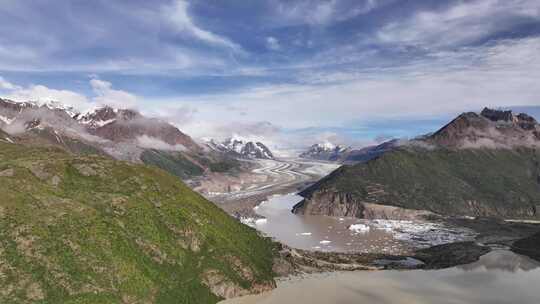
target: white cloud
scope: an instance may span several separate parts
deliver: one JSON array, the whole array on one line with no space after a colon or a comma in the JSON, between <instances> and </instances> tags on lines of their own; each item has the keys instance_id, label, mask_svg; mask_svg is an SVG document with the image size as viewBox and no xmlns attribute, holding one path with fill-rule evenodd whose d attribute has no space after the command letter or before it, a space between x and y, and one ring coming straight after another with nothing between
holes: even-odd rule
<instances>
[{"instance_id":1,"label":"white cloud","mask_svg":"<svg viewBox=\"0 0 540 304\"><path fill-rule=\"evenodd\" d=\"M215 130L210 125L269 121L286 129L298 129L314 127L350 127L353 120L358 128L359 121L389 118L409 118L453 114L468 110L477 110L489 106L538 105L540 92L537 82L540 76L540 38L501 41L495 45L472 48L461 48L452 52L436 53L411 65L377 70L370 70L366 73L354 73L348 77L337 77L346 81L336 81L329 71L330 84L321 83L298 85L266 85L230 93L195 97L175 98L161 102L198 108L191 123L182 126L188 133L197 136L211 136ZM243 111L229 111L230 107Z\"/></svg>"},{"instance_id":2,"label":"white cloud","mask_svg":"<svg viewBox=\"0 0 540 304\"><path fill-rule=\"evenodd\" d=\"M288 24L307 24L315 26L324 26L335 22L349 19L359 15L364 14L378 7L381 3L388 2L384 0L353 1L354 6L347 5L343 0L304 0L302 1L292 1L282 2L276 5L277 20L274 22Z\"/></svg>"},{"instance_id":3,"label":"white cloud","mask_svg":"<svg viewBox=\"0 0 540 304\"><path fill-rule=\"evenodd\" d=\"M193 37L210 44L226 47L239 52L243 52L241 47L227 38L223 37L201 28L194 23L188 12L189 6L188 2L183 0L176 0L174 3L163 8L163 14L165 17L175 28L179 32L190 35Z\"/></svg>"},{"instance_id":4,"label":"white cloud","mask_svg":"<svg viewBox=\"0 0 540 304\"><path fill-rule=\"evenodd\" d=\"M128 92L120 90L116 90L112 88L112 83L98 79L91 79L90 84L93 90L96 95L93 99L93 102L97 104L108 105L113 107L122 108L133 108L137 106L138 102L138 98L134 95Z\"/></svg>"},{"instance_id":5,"label":"white cloud","mask_svg":"<svg viewBox=\"0 0 540 304\"><path fill-rule=\"evenodd\" d=\"M377 34L377 38L383 42L413 45L430 48L435 47L459 45L475 41L503 29L507 29L510 24L517 19L528 18L540 19L540 2L527 0L477 0L473 1L461 2L440 11L419 11L410 18L389 24L381 29Z\"/></svg>"},{"instance_id":6,"label":"white cloud","mask_svg":"<svg viewBox=\"0 0 540 304\"><path fill-rule=\"evenodd\" d=\"M87 97L75 92L67 90L58 90L49 88L43 85L30 85L30 86L23 88L16 86L6 97L6 98L17 101L35 101L42 102L57 101L67 105L72 106L77 109L88 109L91 105L91 104Z\"/></svg>"},{"instance_id":7,"label":"white cloud","mask_svg":"<svg viewBox=\"0 0 540 304\"><path fill-rule=\"evenodd\" d=\"M157 138L144 135L137 138L137 145L142 148L154 149L170 151L187 151L187 148L181 144L171 145Z\"/></svg>"},{"instance_id":8,"label":"white cloud","mask_svg":"<svg viewBox=\"0 0 540 304\"><path fill-rule=\"evenodd\" d=\"M89 83L95 95L94 97L88 97L79 93L68 90L63 90L53 89L43 85L30 85L27 87L22 87L8 82L0 77L0 88L4 87L7 91L5 98L21 102L28 101L46 102L53 101L57 101L81 111L86 111L98 105L107 105L119 108L133 108L138 106L138 97L128 92L119 90L112 89L112 83L95 78L91 79Z\"/></svg>"},{"instance_id":9,"label":"white cloud","mask_svg":"<svg viewBox=\"0 0 540 304\"><path fill-rule=\"evenodd\" d=\"M270 36L266 38L266 45L268 49L273 50L275 51L280 50L281 47L279 42L277 38Z\"/></svg>"},{"instance_id":10,"label":"white cloud","mask_svg":"<svg viewBox=\"0 0 540 304\"><path fill-rule=\"evenodd\" d=\"M0 90L15 90L21 88L7 81L2 77L0 75Z\"/></svg>"}]
</instances>

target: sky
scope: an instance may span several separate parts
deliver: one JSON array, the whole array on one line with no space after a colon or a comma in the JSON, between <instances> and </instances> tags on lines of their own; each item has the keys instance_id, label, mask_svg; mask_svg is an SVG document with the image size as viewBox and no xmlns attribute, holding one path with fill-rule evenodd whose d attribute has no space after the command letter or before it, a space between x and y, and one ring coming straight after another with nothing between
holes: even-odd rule
<instances>
[{"instance_id":1,"label":"sky","mask_svg":"<svg viewBox=\"0 0 540 304\"><path fill-rule=\"evenodd\" d=\"M481 110L484 106L538 110L530 107L540 106L540 0L474 0L468 1L422 0L262 0L258 1L116 0L0 0L0 95L17 101L36 100L55 100L86 110L105 104L126 108L135 108L146 114L167 120L195 138L221 138L237 135L265 141L277 149L294 149L324 141L360 146L395 137L411 137L435 130L460 112Z\"/></svg>"}]
</instances>

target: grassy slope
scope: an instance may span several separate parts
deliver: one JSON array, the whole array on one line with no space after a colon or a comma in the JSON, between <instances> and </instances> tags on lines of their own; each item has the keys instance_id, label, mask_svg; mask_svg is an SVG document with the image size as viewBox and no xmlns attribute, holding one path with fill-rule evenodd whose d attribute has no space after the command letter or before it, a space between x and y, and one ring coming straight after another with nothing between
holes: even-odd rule
<instances>
[{"instance_id":1,"label":"grassy slope","mask_svg":"<svg viewBox=\"0 0 540 304\"><path fill-rule=\"evenodd\" d=\"M206 155L190 155L198 164L192 161L180 153L176 152L172 152L155 150L146 150L141 155L141 160L146 164L155 166L183 179L199 176L203 174L205 170L200 166L208 168L211 172L233 173L240 169L241 163L237 160L223 156L218 156L210 154Z\"/></svg>"},{"instance_id":2,"label":"grassy slope","mask_svg":"<svg viewBox=\"0 0 540 304\"><path fill-rule=\"evenodd\" d=\"M422 150L398 149L366 163L348 167L343 167L313 187L307 190L302 194L309 197L314 191L329 189L351 194L356 198L362 200L376 199L376 202L415 209L424 209L445 214L497 215L516 217L527 217L533 205L540 205L540 185L538 180L540 153L531 149L509 150L464 150L454 151L441 149L432 151ZM385 192L369 196L370 189L381 189L381 184Z\"/></svg>"},{"instance_id":3,"label":"grassy slope","mask_svg":"<svg viewBox=\"0 0 540 304\"><path fill-rule=\"evenodd\" d=\"M226 279L246 288L257 282L268 282L272 280L271 260L272 254L271 242L258 236L254 230L235 221L211 203L189 189L175 177L155 168L120 162L94 156L76 157L54 148L31 148L0 142L0 303L214 303L218 300L201 281L202 273L211 269L219 271ZM238 261L253 274L253 279L243 275L231 261Z\"/></svg>"},{"instance_id":4,"label":"grassy slope","mask_svg":"<svg viewBox=\"0 0 540 304\"><path fill-rule=\"evenodd\" d=\"M187 178L195 176L199 176L203 174L204 170L199 166L192 162L181 154L176 152L170 152L155 150L145 150L141 155L141 159L144 163L149 165L153 165L181 178Z\"/></svg>"}]
</instances>

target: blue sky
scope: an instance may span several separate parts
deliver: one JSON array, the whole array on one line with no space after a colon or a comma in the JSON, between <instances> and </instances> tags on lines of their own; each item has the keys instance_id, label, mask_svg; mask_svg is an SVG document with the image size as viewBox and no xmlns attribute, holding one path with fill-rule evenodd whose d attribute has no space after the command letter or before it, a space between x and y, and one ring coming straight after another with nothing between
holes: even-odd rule
<instances>
[{"instance_id":1,"label":"blue sky","mask_svg":"<svg viewBox=\"0 0 540 304\"><path fill-rule=\"evenodd\" d=\"M145 113L169 120L194 137L225 137L233 134L264 139L279 147L299 147L317 141L329 140L360 145L395 136L408 137L433 130L460 112L480 109L484 106L503 107L540 105L540 1L522 0L419 1L379 0L216 1L68 0L1 0L0 8L0 95L17 100L54 99L86 109L102 104L137 108Z\"/></svg>"}]
</instances>

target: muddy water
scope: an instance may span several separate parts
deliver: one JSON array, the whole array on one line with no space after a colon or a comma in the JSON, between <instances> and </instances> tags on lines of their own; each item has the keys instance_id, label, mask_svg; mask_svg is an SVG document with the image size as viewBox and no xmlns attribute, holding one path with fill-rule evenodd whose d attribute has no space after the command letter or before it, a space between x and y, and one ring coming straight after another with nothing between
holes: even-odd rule
<instances>
[{"instance_id":1,"label":"muddy water","mask_svg":"<svg viewBox=\"0 0 540 304\"><path fill-rule=\"evenodd\" d=\"M408 304L413 303L462 304L474 303L479 304L517 303L524 304L540 304L540 263L508 251L498 250L483 256L478 262L449 269L429 271L416 270L412 271L387 271L338 273L310 276L304 279L292 280L280 282L277 289L269 293L257 296L252 296L224 301L223 304L286 304L290 303L301 304L322 304L335 303L346 304L369 303L375 304L382 303Z\"/></svg>"},{"instance_id":2,"label":"muddy water","mask_svg":"<svg viewBox=\"0 0 540 304\"><path fill-rule=\"evenodd\" d=\"M254 226L259 230L281 242L295 248L310 250L347 252L370 252L394 254L407 254L413 248L419 248L458 241L471 240L475 234L467 229L445 226L435 223L404 221L374 220L368 220L352 218L343 218L323 216L304 216L291 213L291 208L303 198L294 194L274 196L259 205L255 212L267 219L257 221ZM350 230L351 225L357 229Z\"/></svg>"},{"instance_id":3,"label":"muddy water","mask_svg":"<svg viewBox=\"0 0 540 304\"><path fill-rule=\"evenodd\" d=\"M256 208L256 213L265 217L267 221L258 221L255 227L266 234L292 247L302 249L327 251L388 252L399 252L404 250L409 246L394 238L392 233L379 229L369 229L371 231L357 232L347 229L350 225L359 223L359 219L345 218L338 218L323 216L302 216L291 213L291 208L303 198L295 194L272 196L268 201L262 203Z\"/></svg>"}]
</instances>

